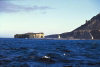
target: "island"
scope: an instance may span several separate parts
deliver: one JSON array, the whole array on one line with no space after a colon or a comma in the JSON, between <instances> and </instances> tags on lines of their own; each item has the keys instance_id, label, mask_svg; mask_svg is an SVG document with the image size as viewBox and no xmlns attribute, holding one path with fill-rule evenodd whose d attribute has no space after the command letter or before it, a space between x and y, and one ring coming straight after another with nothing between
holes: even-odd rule
<instances>
[{"instance_id":1,"label":"island","mask_svg":"<svg viewBox=\"0 0 100 67\"><path fill-rule=\"evenodd\" d=\"M14 35L14 38L44 38L44 33L27 33L23 34L18 34Z\"/></svg>"}]
</instances>

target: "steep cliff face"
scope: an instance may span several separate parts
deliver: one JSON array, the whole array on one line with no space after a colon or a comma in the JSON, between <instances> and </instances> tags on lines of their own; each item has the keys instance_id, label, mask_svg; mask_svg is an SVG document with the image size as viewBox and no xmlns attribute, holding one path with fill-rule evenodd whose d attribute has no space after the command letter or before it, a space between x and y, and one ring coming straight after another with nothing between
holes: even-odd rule
<instances>
[{"instance_id":1,"label":"steep cliff face","mask_svg":"<svg viewBox=\"0 0 100 67\"><path fill-rule=\"evenodd\" d=\"M91 33L94 39L100 39L100 30L95 30L91 31Z\"/></svg>"},{"instance_id":2,"label":"steep cliff face","mask_svg":"<svg viewBox=\"0 0 100 67\"><path fill-rule=\"evenodd\" d=\"M79 31L75 31L67 33L61 34L61 38L76 39L92 39L91 33L89 31L81 30L77 30Z\"/></svg>"},{"instance_id":3,"label":"steep cliff face","mask_svg":"<svg viewBox=\"0 0 100 67\"><path fill-rule=\"evenodd\" d=\"M71 32L65 33L60 34L61 38L74 39L100 39L100 14L99 14L95 16L94 17L87 21L86 22L84 25L82 25ZM50 38L53 38L53 36L50 36ZM56 37L57 37L57 36L56 35Z\"/></svg>"},{"instance_id":4,"label":"steep cliff face","mask_svg":"<svg viewBox=\"0 0 100 67\"><path fill-rule=\"evenodd\" d=\"M92 20L86 21L87 22L83 25L82 25L76 29L71 32L67 33L65 33L61 34L61 37L64 38L68 38L72 37L74 39L100 39L100 30L99 32L100 28L100 14L99 14L95 16L91 19Z\"/></svg>"},{"instance_id":5,"label":"steep cliff face","mask_svg":"<svg viewBox=\"0 0 100 67\"><path fill-rule=\"evenodd\" d=\"M85 23L85 24L74 30L100 30L100 14L99 14L95 16L90 20L85 22L87 23Z\"/></svg>"}]
</instances>

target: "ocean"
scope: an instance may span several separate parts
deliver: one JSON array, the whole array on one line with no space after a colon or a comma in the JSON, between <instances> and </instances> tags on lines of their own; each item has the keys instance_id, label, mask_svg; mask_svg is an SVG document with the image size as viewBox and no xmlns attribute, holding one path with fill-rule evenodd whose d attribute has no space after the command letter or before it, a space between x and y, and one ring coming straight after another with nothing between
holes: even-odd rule
<instances>
[{"instance_id":1,"label":"ocean","mask_svg":"<svg viewBox=\"0 0 100 67\"><path fill-rule=\"evenodd\" d=\"M42 39L44 40L40 39L19 39L15 38L17 39L11 38L1 38L0 41L0 67L100 67L100 40L50 40Z\"/></svg>"}]
</instances>

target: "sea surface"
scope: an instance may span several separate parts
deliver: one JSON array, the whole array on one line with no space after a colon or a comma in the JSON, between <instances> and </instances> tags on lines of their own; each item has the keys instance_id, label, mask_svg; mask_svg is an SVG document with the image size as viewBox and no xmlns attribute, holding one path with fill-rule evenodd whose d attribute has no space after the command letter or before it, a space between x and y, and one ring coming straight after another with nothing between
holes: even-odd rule
<instances>
[{"instance_id":1,"label":"sea surface","mask_svg":"<svg viewBox=\"0 0 100 67\"><path fill-rule=\"evenodd\" d=\"M40 39L22 39L6 38L1 38L0 41L0 67L100 67L100 40L50 40L42 39L44 40Z\"/></svg>"}]
</instances>

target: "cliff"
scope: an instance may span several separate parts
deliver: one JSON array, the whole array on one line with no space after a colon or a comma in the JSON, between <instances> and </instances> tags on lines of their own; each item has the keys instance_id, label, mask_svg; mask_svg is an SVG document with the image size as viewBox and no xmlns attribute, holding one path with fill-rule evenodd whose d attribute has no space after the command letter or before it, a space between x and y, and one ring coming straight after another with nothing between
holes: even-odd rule
<instances>
[{"instance_id":1,"label":"cliff","mask_svg":"<svg viewBox=\"0 0 100 67\"><path fill-rule=\"evenodd\" d=\"M95 16L94 17L87 21L86 22L84 25L82 25L74 30L70 32L66 33L64 33L60 34L61 39L62 38L73 39L100 39L100 14L99 14ZM53 36L50 37L53 38Z\"/></svg>"},{"instance_id":2,"label":"cliff","mask_svg":"<svg viewBox=\"0 0 100 67\"><path fill-rule=\"evenodd\" d=\"M88 21L86 21L86 23L73 31L78 30L100 30L100 14L97 15L93 17L93 18Z\"/></svg>"}]
</instances>

